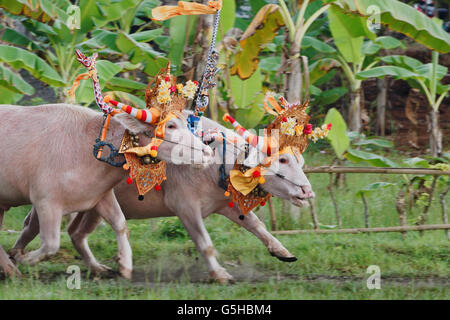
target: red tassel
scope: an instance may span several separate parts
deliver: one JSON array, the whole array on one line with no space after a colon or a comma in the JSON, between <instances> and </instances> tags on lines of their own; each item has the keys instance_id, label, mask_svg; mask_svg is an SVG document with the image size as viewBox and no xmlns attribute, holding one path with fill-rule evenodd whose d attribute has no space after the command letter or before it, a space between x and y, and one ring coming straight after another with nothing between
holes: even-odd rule
<instances>
[{"instance_id":1,"label":"red tassel","mask_svg":"<svg viewBox=\"0 0 450 320\"><path fill-rule=\"evenodd\" d=\"M233 202L229 202L228 205L231 209L232 208L234 207L234 203Z\"/></svg>"},{"instance_id":2,"label":"red tassel","mask_svg":"<svg viewBox=\"0 0 450 320\"><path fill-rule=\"evenodd\" d=\"M134 181L130 178L127 178L126 183L128 184L132 184L133 182Z\"/></svg>"},{"instance_id":3,"label":"red tassel","mask_svg":"<svg viewBox=\"0 0 450 320\"><path fill-rule=\"evenodd\" d=\"M156 185L155 188L156 191L160 191L161 190L161 186L160 185Z\"/></svg>"}]
</instances>

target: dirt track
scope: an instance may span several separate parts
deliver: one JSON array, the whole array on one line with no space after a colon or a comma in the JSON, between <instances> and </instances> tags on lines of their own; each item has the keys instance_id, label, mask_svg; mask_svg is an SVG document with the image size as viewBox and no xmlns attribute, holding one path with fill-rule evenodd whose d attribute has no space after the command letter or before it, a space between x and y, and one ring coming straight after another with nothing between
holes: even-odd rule
<instances>
[{"instance_id":1,"label":"dirt track","mask_svg":"<svg viewBox=\"0 0 450 320\"><path fill-rule=\"evenodd\" d=\"M259 270L254 266L246 265L232 265L225 263L228 272L234 276L236 283L266 283L269 281L298 281L312 283L334 283L339 285L359 283L365 285L368 274L364 276L346 275L331 275L313 274L301 276L293 274L272 272ZM160 267L154 266L144 266L136 267L131 284L138 287L153 287L158 285L181 282L200 283L209 283L207 270L202 262L197 262L189 266L164 266L164 272ZM450 287L450 278L434 276L426 276L413 278L404 276L396 275L385 276L381 275L381 284L393 286L412 286L419 288ZM61 277L67 277L67 274L63 272L45 273L39 272L39 280L46 282L58 281ZM127 281L121 278L118 273L113 270L100 276L90 275L91 281L110 280L115 279L119 281ZM5 281L5 276L0 273L0 281ZM87 274L83 272L83 279ZM24 276L29 277L26 273Z\"/></svg>"}]
</instances>

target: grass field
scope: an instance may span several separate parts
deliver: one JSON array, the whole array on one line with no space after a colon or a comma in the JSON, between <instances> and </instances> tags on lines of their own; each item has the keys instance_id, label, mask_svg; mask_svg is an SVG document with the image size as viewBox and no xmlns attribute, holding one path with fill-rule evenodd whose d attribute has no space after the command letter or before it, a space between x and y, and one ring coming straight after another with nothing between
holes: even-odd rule
<instances>
[{"instance_id":1,"label":"grass field","mask_svg":"<svg viewBox=\"0 0 450 320\"><path fill-rule=\"evenodd\" d=\"M170 218L136 221L129 221L135 268L133 281L122 280L113 273L97 278L88 275L66 232L62 233L61 248L56 256L33 267L19 266L25 275L25 279L5 279L0 275L0 299L450 299L450 242L443 231L428 231L421 237L418 232L409 232L403 240L401 233L358 234L354 235L299 235L277 236L285 247L298 257L298 262L284 263L271 256L257 238L221 216L213 215L204 221L219 254L219 261L236 279L235 284L223 285L207 282L208 273L202 258L176 218ZM395 195L399 187L401 176L347 174L347 187L337 192L344 227L364 227L363 204L355 194L362 187L374 181L387 181L399 184L368 196L370 220L373 227L398 225L398 216L394 204ZM118 270L113 258L117 249L115 235L109 226L103 226L91 235L90 242L93 251L101 262ZM321 225L335 225L333 206L326 188L329 177L325 174L310 175L310 180L316 193L316 208ZM0 242L6 250L11 247L18 235L7 230L20 230L23 219L29 209L29 206L12 209L6 214L4 226L0 234ZM282 206L276 201L278 225L281 229L311 229L311 219L308 207L302 210L299 218L282 212ZM66 285L66 270L69 265L80 265L83 274L80 290L69 290ZM370 290L366 288L367 270L368 265L378 265L381 270L381 290ZM441 223L441 208L435 199L429 213L428 223ZM329 156L316 153L314 157L305 157L310 166L329 164ZM269 215L265 208L256 212L270 226ZM420 211L416 209L408 218L409 225L414 223ZM40 241L36 238L27 249L38 248Z\"/></svg>"}]
</instances>

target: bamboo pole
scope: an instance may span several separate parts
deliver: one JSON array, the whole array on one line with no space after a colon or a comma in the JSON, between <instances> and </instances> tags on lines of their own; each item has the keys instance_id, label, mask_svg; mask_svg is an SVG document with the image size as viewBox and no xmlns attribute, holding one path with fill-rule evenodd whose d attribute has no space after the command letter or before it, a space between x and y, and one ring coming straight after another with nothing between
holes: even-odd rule
<instances>
[{"instance_id":1,"label":"bamboo pole","mask_svg":"<svg viewBox=\"0 0 450 320\"><path fill-rule=\"evenodd\" d=\"M450 189L450 187L448 187L445 191L440 194L440 201L442 209L442 216L443 222L444 224L448 224L448 219L445 202L445 197L448 192ZM446 229L445 232L448 239L450 239L450 234L448 229Z\"/></svg>"},{"instance_id":2,"label":"bamboo pole","mask_svg":"<svg viewBox=\"0 0 450 320\"><path fill-rule=\"evenodd\" d=\"M336 198L334 194L333 187L333 175L334 174L330 173L330 181L328 187L327 187L329 191L334 207L335 210L336 222L339 228L342 228L342 220L339 211L338 204Z\"/></svg>"},{"instance_id":3,"label":"bamboo pole","mask_svg":"<svg viewBox=\"0 0 450 320\"><path fill-rule=\"evenodd\" d=\"M397 195L396 200L396 208L398 212L399 216L399 219L401 226L407 226L407 219L405 201L405 195L403 189L400 189L400 190ZM406 235L406 232L402 232L403 239Z\"/></svg>"},{"instance_id":4,"label":"bamboo pole","mask_svg":"<svg viewBox=\"0 0 450 320\"><path fill-rule=\"evenodd\" d=\"M406 226L385 227L367 228L338 229L322 229L316 230L312 229L306 230L287 230L271 232L274 234L284 235L316 233L321 234L346 233L350 233L354 234L358 233L375 232L393 232L416 231L439 230L446 230L450 229L450 224L436 224L432 225Z\"/></svg>"},{"instance_id":5,"label":"bamboo pole","mask_svg":"<svg viewBox=\"0 0 450 320\"><path fill-rule=\"evenodd\" d=\"M364 195L364 192L361 192L361 196L364 206L364 214L365 226L366 228L370 228L369 222L369 218L368 205L367 201Z\"/></svg>"},{"instance_id":6,"label":"bamboo pole","mask_svg":"<svg viewBox=\"0 0 450 320\"><path fill-rule=\"evenodd\" d=\"M319 222L318 217L315 210L314 203L314 202L309 199L308 200L308 204L309 202L311 214L314 227L315 230L318 230L319 228Z\"/></svg>"},{"instance_id":7,"label":"bamboo pole","mask_svg":"<svg viewBox=\"0 0 450 320\"><path fill-rule=\"evenodd\" d=\"M274 211L273 205L271 199L269 198L268 200L269 210L271 218L271 223L272 231L276 231L277 229L277 224L276 215Z\"/></svg>"},{"instance_id":8,"label":"bamboo pole","mask_svg":"<svg viewBox=\"0 0 450 320\"><path fill-rule=\"evenodd\" d=\"M338 166L334 167L326 166L319 167L315 167L305 168L302 170L306 173L362 173L385 174L412 174L435 175L450 175L450 171L444 171L435 169L417 168L394 168L372 167L342 167Z\"/></svg>"},{"instance_id":9,"label":"bamboo pole","mask_svg":"<svg viewBox=\"0 0 450 320\"><path fill-rule=\"evenodd\" d=\"M438 178L438 176L434 176L431 188L430 189L429 197L428 199L428 203L424 209L424 210L422 214L419 218L419 220L417 224L422 225L424 225L426 222L428 215L429 208L430 208L432 203L434 191L435 191L436 182ZM423 231L419 234L423 235Z\"/></svg>"}]
</instances>

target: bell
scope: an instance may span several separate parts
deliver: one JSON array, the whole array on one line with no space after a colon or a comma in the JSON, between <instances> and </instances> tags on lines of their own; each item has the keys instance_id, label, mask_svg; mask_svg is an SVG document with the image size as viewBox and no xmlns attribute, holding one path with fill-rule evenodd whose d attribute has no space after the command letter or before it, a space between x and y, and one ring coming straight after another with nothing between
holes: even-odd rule
<instances>
[{"instance_id":1,"label":"bell","mask_svg":"<svg viewBox=\"0 0 450 320\"><path fill-rule=\"evenodd\" d=\"M148 156L144 156L143 159L144 164L150 164L151 162L151 158Z\"/></svg>"},{"instance_id":2,"label":"bell","mask_svg":"<svg viewBox=\"0 0 450 320\"><path fill-rule=\"evenodd\" d=\"M139 147L139 142L135 141L133 141L133 146L135 147Z\"/></svg>"}]
</instances>

